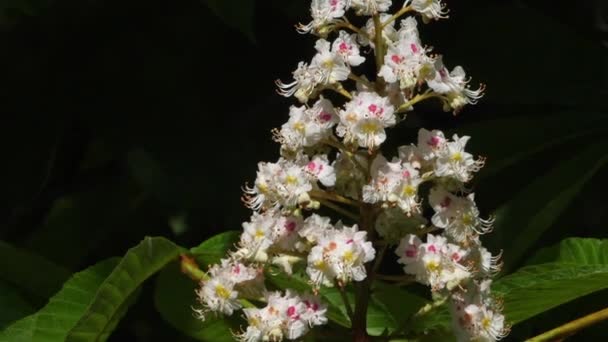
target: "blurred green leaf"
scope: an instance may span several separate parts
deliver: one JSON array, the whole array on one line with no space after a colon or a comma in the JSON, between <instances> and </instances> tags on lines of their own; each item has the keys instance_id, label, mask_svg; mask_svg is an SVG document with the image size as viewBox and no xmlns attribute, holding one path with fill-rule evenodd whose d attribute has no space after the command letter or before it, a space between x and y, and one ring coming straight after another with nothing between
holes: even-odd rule
<instances>
[{"instance_id":1,"label":"blurred green leaf","mask_svg":"<svg viewBox=\"0 0 608 342\"><path fill-rule=\"evenodd\" d=\"M107 240L113 234L127 227L132 228L134 219L140 219L136 210L141 201L139 194L132 185L122 182L107 184L97 184L89 190L58 198L54 203L42 226L31 234L24 245L29 249L37 251L41 255L61 265L74 269L82 267L86 259L101 248L106 248L99 242Z\"/></svg>"},{"instance_id":2,"label":"blurred green leaf","mask_svg":"<svg viewBox=\"0 0 608 342\"><path fill-rule=\"evenodd\" d=\"M491 175L530 156L552 148L575 139L587 136L593 139L607 130L608 116L604 113L586 112L583 116L576 112L563 112L550 115L540 116L521 116L501 118L494 120L488 120L471 124L461 125L452 131L460 136L467 135L473 137L468 145L472 151L487 158L487 163L481 171L477 179ZM499 143L508 141L510 143Z\"/></svg>"},{"instance_id":3,"label":"blurred green leaf","mask_svg":"<svg viewBox=\"0 0 608 342\"><path fill-rule=\"evenodd\" d=\"M88 308L95 296L100 285L113 269L117 263L117 259L110 259L97 264L72 276L58 293L50 299L48 304L36 313L19 320L0 333L0 342L62 342L66 340L69 331L78 321Z\"/></svg>"},{"instance_id":4,"label":"blurred green leaf","mask_svg":"<svg viewBox=\"0 0 608 342\"><path fill-rule=\"evenodd\" d=\"M156 281L154 296L155 307L165 321L169 323L178 330L191 337L197 340L204 341L230 342L233 341L231 330L237 330L238 326L230 324L230 320L223 317L207 317L204 322L194 316L193 308L200 307L196 300L195 290L197 286L197 283L180 272L179 263L170 263L159 275Z\"/></svg>"},{"instance_id":5,"label":"blurred green leaf","mask_svg":"<svg viewBox=\"0 0 608 342\"><path fill-rule=\"evenodd\" d=\"M500 246L505 249L504 258L504 270L508 271L518 262L543 233L555 223L563 211L568 207L585 184L608 160L606 152L608 146L604 143L597 143L583 150L580 154L573 156L542 176L535 175L531 169L530 176L536 178L533 182L496 210L495 230L487 236L487 241L494 246Z\"/></svg>"},{"instance_id":6,"label":"blurred green leaf","mask_svg":"<svg viewBox=\"0 0 608 342\"><path fill-rule=\"evenodd\" d=\"M208 265L218 263L223 258L227 257L227 251L229 250L238 242L241 232L237 231L229 231L227 232L221 233L210 238L205 241L198 246L191 249L190 251L201 265Z\"/></svg>"},{"instance_id":7,"label":"blurred green leaf","mask_svg":"<svg viewBox=\"0 0 608 342\"><path fill-rule=\"evenodd\" d=\"M5 328L6 326L15 321L31 314L36 311L32 305L23 299L17 288L14 287L3 281L0 281L0 330Z\"/></svg>"},{"instance_id":8,"label":"blurred green leaf","mask_svg":"<svg viewBox=\"0 0 608 342\"><path fill-rule=\"evenodd\" d=\"M250 41L255 42L255 37L253 29L254 16L255 12L255 0L203 0L206 5L228 26L239 31L245 35Z\"/></svg>"},{"instance_id":9,"label":"blurred green leaf","mask_svg":"<svg viewBox=\"0 0 608 342\"><path fill-rule=\"evenodd\" d=\"M77 341L106 340L119 319L126 310L125 304L142 284L146 280L160 270L185 250L166 239L158 237L146 237L142 242L128 251L117 266L108 277L104 280L88 308L74 327L70 331L66 341Z\"/></svg>"},{"instance_id":10,"label":"blurred green leaf","mask_svg":"<svg viewBox=\"0 0 608 342\"><path fill-rule=\"evenodd\" d=\"M70 274L68 270L53 263L44 258L21 249L16 248L0 240L0 278L20 288L45 299L50 297L56 293L61 287L64 282L69 278Z\"/></svg>"}]
</instances>

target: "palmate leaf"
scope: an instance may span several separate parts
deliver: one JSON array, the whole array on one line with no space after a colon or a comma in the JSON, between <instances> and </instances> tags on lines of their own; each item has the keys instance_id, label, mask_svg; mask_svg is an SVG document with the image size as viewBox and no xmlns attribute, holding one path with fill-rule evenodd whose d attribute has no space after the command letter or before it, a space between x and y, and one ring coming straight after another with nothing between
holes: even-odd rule
<instances>
[{"instance_id":1,"label":"palmate leaf","mask_svg":"<svg viewBox=\"0 0 608 342\"><path fill-rule=\"evenodd\" d=\"M120 318L126 311L136 292L143 282L166 266L170 261L174 260L185 250L164 238L156 237L146 237L141 243L129 250L109 276L102 282L91 303L73 328L69 332L66 341L101 341L106 340Z\"/></svg>"},{"instance_id":2,"label":"palmate leaf","mask_svg":"<svg viewBox=\"0 0 608 342\"><path fill-rule=\"evenodd\" d=\"M61 290L49 300L48 304L36 313L26 317L12 324L0 333L0 341L5 342L61 342L66 340L69 331L83 315L93 300L100 285L115 267L118 261L114 258L92 266L81 272L75 274L66 282Z\"/></svg>"},{"instance_id":3,"label":"palmate leaf","mask_svg":"<svg viewBox=\"0 0 608 342\"><path fill-rule=\"evenodd\" d=\"M505 314L509 322L515 324L552 308L588 294L608 288L608 241L595 239L571 238L563 241L558 245L541 252L535 259L553 262L524 267L512 274L496 281L492 289L504 299Z\"/></svg>"}]
</instances>

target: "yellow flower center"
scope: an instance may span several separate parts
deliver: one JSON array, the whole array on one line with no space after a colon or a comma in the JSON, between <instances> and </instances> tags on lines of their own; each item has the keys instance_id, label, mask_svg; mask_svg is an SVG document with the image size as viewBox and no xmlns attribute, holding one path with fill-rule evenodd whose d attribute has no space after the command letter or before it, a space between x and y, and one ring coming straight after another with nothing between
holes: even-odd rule
<instances>
[{"instance_id":1,"label":"yellow flower center","mask_svg":"<svg viewBox=\"0 0 608 342\"><path fill-rule=\"evenodd\" d=\"M462 161L462 157L463 158L461 153L460 152L456 152L452 154L451 159L456 162L458 162Z\"/></svg>"},{"instance_id":2,"label":"yellow flower center","mask_svg":"<svg viewBox=\"0 0 608 342\"><path fill-rule=\"evenodd\" d=\"M416 194L416 190L413 186L409 185L405 185L402 190L402 194L406 196L411 197L415 195Z\"/></svg>"},{"instance_id":3,"label":"yellow flower center","mask_svg":"<svg viewBox=\"0 0 608 342\"><path fill-rule=\"evenodd\" d=\"M368 122L363 123L361 126L361 130L366 134L371 134L376 132L379 130L379 126L377 123L368 121Z\"/></svg>"},{"instance_id":4,"label":"yellow flower center","mask_svg":"<svg viewBox=\"0 0 608 342\"><path fill-rule=\"evenodd\" d=\"M230 298L230 291L220 284L217 284L215 288L215 292L217 296L223 299L227 299Z\"/></svg>"}]
</instances>

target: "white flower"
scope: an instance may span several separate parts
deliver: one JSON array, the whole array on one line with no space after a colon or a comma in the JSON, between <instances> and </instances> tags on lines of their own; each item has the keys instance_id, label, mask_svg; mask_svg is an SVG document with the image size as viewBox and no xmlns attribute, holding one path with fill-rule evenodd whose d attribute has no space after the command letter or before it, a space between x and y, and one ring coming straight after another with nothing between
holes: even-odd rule
<instances>
[{"instance_id":1,"label":"white flower","mask_svg":"<svg viewBox=\"0 0 608 342\"><path fill-rule=\"evenodd\" d=\"M369 16L377 14L381 12L387 11L390 7L392 3L392 0L351 0L351 7L355 10L357 15L362 15Z\"/></svg>"},{"instance_id":2,"label":"white flower","mask_svg":"<svg viewBox=\"0 0 608 342\"><path fill-rule=\"evenodd\" d=\"M456 113L460 110L467 104L476 104L483 95L483 91L485 90L485 86L481 85L477 90L472 90L467 84L471 81L467 79L463 67L457 66L452 71L448 73L448 69L443 65L442 58L438 57L435 61L435 68L436 70L434 78L427 80L427 85L437 93L444 95L444 110L449 111L450 108Z\"/></svg>"},{"instance_id":3,"label":"white flower","mask_svg":"<svg viewBox=\"0 0 608 342\"><path fill-rule=\"evenodd\" d=\"M370 46L375 50L375 25L373 19L370 18L363 29L364 35L359 35L358 38L361 45L366 46ZM397 32L395 28L395 24L394 21L384 27L382 34L384 40L386 44L390 44L397 40ZM384 13L380 15L380 22L386 22L392 15Z\"/></svg>"},{"instance_id":4,"label":"white flower","mask_svg":"<svg viewBox=\"0 0 608 342\"><path fill-rule=\"evenodd\" d=\"M327 310L327 306L321 302L317 296L307 294L300 297L306 308L306 310L301 314L301 318L306 321L309 326L322 325L326 324L328 320L326 316Z\"/></svg>"},{"instance_id":5,"label":"white flower","mask_svg":"<svg viewBox=\"0 0 608 342\"><path fill-rule=\"evenodd\" d=\"M441 0L405 0L404 7L411 3L411 7L417 12L421 14L424 22L427 23L431 20L435 20L448 18L448 12L445 8L445 4L442 3Z\"/></svg>"},{"instance_id":6,"label":"white flower","mask_svg":"<svg viewBox=\"0 0 608 342\"><path fill-rule=\"evenodd\" d=\"M493 342L501 339L507 335L509 331L509 327L505 324L504 317L500 312L502 310L501 305L494 300L490 293L490 288L491 280L487 279L479 282L475 281L469 281L464 288L453 292L449 306L452 318L455 333L458 341L482 341Z\"/></svg>"},{"instance_id":7,"label":"white flower","mask_svg":"<svg viewBox=\"0 0 608 342\"><path fill-rule=\"evenodd\" d=\"M445 148L446 140L442 131L436 130L429 131L423 128L421 128L418 133L418 143L417 145L419 154L421 155L424 160L429 160L434 159L441 150Z\"/></svg>"},{"instance_id":8,"label":"white flower","mask_svg":"<svg viewBox=\"0 0 608 342\"><path fill-rule=\"evenodd\" d=\"M337 133L340 137L344 137L345 142L350 143L357 143L360 147L365 147L371 150L377 148L386 138L385 128L393 126L397 123L394 113L394 108L388 98L382 97L375 93L371 92L360 92L355 95L352 100L345 104L345 108L339 112L340 122L337 128Z\"/></svg>"},{"instance_id":9,"label":"white flower","mask_svg":"<svg viewBox=\"0 0 608 342\"><path fill-rule=\"evenodd\" d=\"M327 187L331 187L335 185L336 179L336 174L333 166L331 166L326 155L316 155L306 166L306 171L316 179L323 185Z\"/></svg>"},{"instance_id":10,"label":"white flower","mask_svg":"<svg viewBox=\"0 0 608 342\"><path fill-rule=\"evenodd\" d=\"M466 316L469 320L469 327L472 339L479 341L495 341L500 339L505 336L505 326L504 317L502 314L496 313L484 306L479 306L472 304L467 306L464 310Z\"/></svg>"},{"instance_id":11,"label":"white flower","mask_svg":"<svg viewBox=\"0 0 608 342\"><path fill-rule=\"evenodd\" d=\"M267 294L267 305L262 308L249 308L243 310L247 319L249 325L245 331L236 337L241 341L280 341L286 338L292 340L297 339L305 335L311 327L318 325L327 324L327 319L325 316L327 310L325 306L320 303L317 298L307 295L302 298L289 290L286 291L284 296L279 292L275 292Z\"/></svg>"},{"instance_id":12,"label":"white flower","mask_svg":"<svg viewBox=\"0 0 608 342\"><path fill-rule=\"evenodd\" d=\"M384 78L387 82L392 83L397 82L401 89L408 89L413 87L422 80L428 77L434 69L434 60L426 55L426 51L421 45L416 26L416 21L412 16L402 21L402 27L398 32L399 40L389 45L388 50L384 58L384 63L378 75Z\"/></svg>"},{"instance_id":13,"label":"white flower","mask_svg":"<svg viewBox=\"0 0 608 342\"><path fill-rule=\"evenodd\" d=\"M280 216L275 222L273 229L273 246L278 249L284 251L293 251L300 239L299 232L303 225L303 219L299 216Z\"/></svg>"},{"instance_id":14,"label":"white flower","mask_svg":"<svg viewBox=\"0 0 608 342\"><path fill-rule=\"evenodd\" d=\"M341 18L345 13L346 6L349 0L312 0L311 7L311 15L313 19L309 24L305 25L300 24L296 27L300 33L306 33L311 31L316 32L321 32L324 27L337 21L336 19Z\"/></svg>"},{"instance_id":15,"label":"white flower","mask_svg":"<svg viewBox=\"0 0 608 342\"><path fill-rule=\"evenodd\" d=\"M470 272L461 262L467 253L458 246L453 244L448 243L444 237L427 234L427 243L422 243L417 237L410 235L405 237L395 252L401 258L397 261L405 265L404 270L407 274L411 274L416 276L416 280L423 284L429 285L435 291L445 288L449 290L457 286L463 281L471 277Z\"/></svg>"},{"instance_id":16,"label":"white flower","mask_svg":"<svg viewBox=\"0 0 608 342\"><path fill-rule=\"evenodd\" d=\"M403 163L400 159L396 158L390 163L380 154L373 162L371 170L371 183L363 187L363 201L369 203L376 203L381 201L388 202L397 206L402 209L405 213L409 214L417 212L419 208L419 203L417 198L418 186L422 181L416 168L411 164L407 162Z\"/></svg>"},{"instance_id":17,"label":"white flower","mask_svg":"<svg viewBox=\"0 0 608 342\"><path fill-rule=\"evenodd\" d=\"M330 43L324 39L318 39L314 48L317 50L317 54L312 59L311 65L321 71L320 72L319 84L327 85L331 85L344 80L348 79L348 75L350 74L350 69L346 64L344 59L341 54L331 51Z\"/></svg>"},{"instance_id":18,"label":"white flower","mask_svg":"<svg viewBox=\"0 0 608 342\"><path fill-rule=\"evenodd\" d=\"M297 68L293 73L294 82L288 83L284 83L279 80L275 81L278 88L278 93L285 97L295 96L300 102L305 103L307 102L310 96L312 96L320 82L322 75L321 70L314 66L310 66L306 63L300 62Z\"/></svg>"},{"instance_id":19,"label":"white flower","mask_svg":"<svg viewBox=\"0 0 608 342\"><path fill-rule=\"evenodd\" d=\"M302 158L298 158L294 161L281 158L277 163L260 162L254 187L244 187L245 195L243 199L246 205L251 209L256 210L276 208L280 206L287 208L294 208L307 198L307 194L313 187L310 176L305 170L305 166L300 164L306 161Z\"/></svg>"},{"instance_id":20,"label":"white flower","mask_svg":"<svg viewBox=\"0 0 608 342\"><path fill-rule=\"evenodd\" d=\"M477 236L491 231L493 220L484 220L479 217L479 212L474 200L474 194L470 194L465 197L459 197L452 194L444 189L440 187L438 188L432 188L429 194L429 203L435 212L432 218L432 223L439 228L444 228L446 235L455 241L461 243L475 240Z\"/></svg>"},{"instance_id":21,"label":"white flower","mask_svg":"<svg viewBox=\"0 0 608 342\"><path fill-rule=\"evenodd\" d=\"M468 136L459 137L455 134L452 141L447 142L444 148L438 152L434 171L436 176L443 177L451 177L461 182L468 182L472 177L472 173L479 171L484 164L483 160L474 160L472 154L465 152L465 147L470 137Z\"/></svg>"},{"instance_id":22,"label":"white flower","mask_svg":"<svg viewBox=\"0 0 608 342\"><path fill-rule=\"evenodd\" d=\"M308 263L307 272L313 284L318 287L322 284L329 286L333 286L333 281L338 281L343 286L352 280L357 281L361 281L367 276L364 264L374 259L375 253L371 242L366 241L367 232L358 230L356 225L350 227L344 227L341 229L330 230L319 239L316 246L312 248L308 257Z\"/></svg>"},{"instance_id":23,"label":"white flower","mask_svg":"<svg viewBox=\"0 0 608 342\"><path fill-rule=\"evenodd\" d=\"M203 283L201 287L196 293L198 297L198 301L205 307L195 311L200 319L204 320L207 313L210 312L218 313L228 315L232 315L233 312L241 308L241 306L237 298L238 292L234 291L234 282L225 277L214 277Z\"/></svg>"},{"instance_id":24,"label":"white flower","mask_svg":"<svg viewBox=\"0 0 608 342\"><path fill-rule=\"evenodd\" d=\"M265 262L268 258L267 251L270 246L274 243L274 227L276 223L276 216L274 210L268 210L261 214L256 212L254 212L249 221L242 224L243 230L240 240L240 250L237 254L249 259L261 262Z\"/></svg>"},{"instance_id":25,"label":"white flower","mask_svg":"<svg viewBox=\"0 0 608 342\"><path fill-rule=\"evenodd\" d=\"M332 52L342 57L344 61L352 66L357 66L361 64L365 61L364 57L360 55L360 50L356 40L357 34L350 34L345 31L340 31L338 38L336 38L332 44Z\"/></svg>"},{"instance_id":26,"label":"white flower","mask_svg":"<svg viewBox=\"0 0 608 342\"><path fill-rule=\"evenodd\" d=\"M324 217L317 214L313 214L305 219L303 225L302 229L299 230L299 235L311 243L317 243L323 236L325 234L334 229L334 227L331 223L329 217Z\"/></svg>"},{"instance_id":27,"label":"white flower","mask_svg":"<svg viewBox=\"0 0 608 342\"><path fill-rule=\"evenodd\" d=\"M288 122L284 124L278 132L275 131L275 140L283 144L284 147L292 151L296 151L304 147L310 147L315 145L332 135L332 127L337 123L338 118L334 108L330 101L321 97L311 108L291 106L290 110Z\"/></svg>"}]
</instances>

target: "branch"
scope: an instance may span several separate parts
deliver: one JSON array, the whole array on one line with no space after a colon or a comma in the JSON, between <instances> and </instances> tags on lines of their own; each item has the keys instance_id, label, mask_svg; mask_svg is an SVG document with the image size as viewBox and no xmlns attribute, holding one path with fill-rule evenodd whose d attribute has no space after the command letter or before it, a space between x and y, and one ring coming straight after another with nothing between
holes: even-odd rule
<instances>
[{"instance_id":1,"label":"branch","mask_svg":"<svg viewBox=\"0 0 608 342\"><path fill-rule=\"evenodd\" d=\"M557 341L572 335L579 331L592 325L608 319L608 308L596 312L570 322L549 331L527 340L528 342Z\"/></svg>"}]
</instances>

